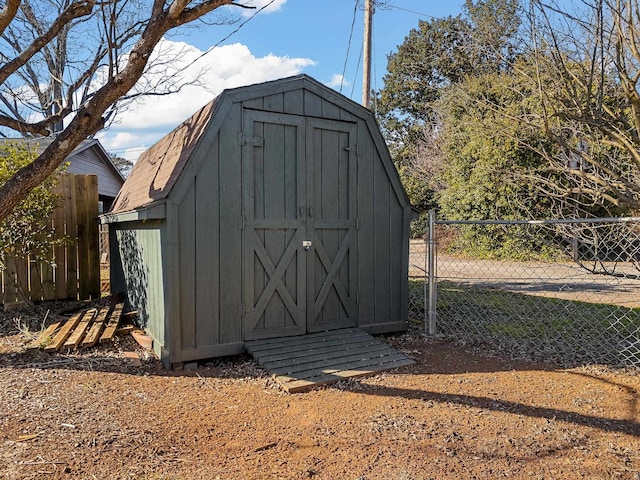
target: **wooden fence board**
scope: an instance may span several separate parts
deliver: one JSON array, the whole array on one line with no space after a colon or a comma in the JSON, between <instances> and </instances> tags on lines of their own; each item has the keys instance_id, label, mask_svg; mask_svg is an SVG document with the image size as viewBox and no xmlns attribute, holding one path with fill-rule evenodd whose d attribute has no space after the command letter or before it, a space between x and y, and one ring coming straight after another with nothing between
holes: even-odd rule
<instances>
[{"instance_id":1,"label":"wooden fence board","mask_svg":"<svg viewBox=\"0 0 640 480\"><path fill-rule=\"evenodd\" d=\"M53 251L55 264L54 271L54 277L55 283L53 299L62 299L66 298L67 287L66 254L66 245L59 244L54 246ZM60 206L53 211L54 233L54 240L57 242L66 237L65 217L64 212L64 199L60 198ZM58 187L59 195L62 191L62 187L60 184Z\"/></svg>"},{"instance_id":2,"label":"wooden fence board","mask_svg":"<svg viewBox=\"0 0 640 480\"><path fill-rule=\"evenodd\" d=\"M43 293L41 275L41 269L42 263L30 258L28 261L29 269L28 277L29 291L29 295L32 301L38 301L43 299Z\"/></svg>"},{"instance_id":3,"label":"wooden fence board","mask_svg":"<svg viewBox=\"0 0 640 480\"><path fill-rule=\"evenodd\" d=\"M15 303L17 300L17 291L15 285L15 275L9 269L3 270L3 280L4 294L3 303L6 304ZM7 259L7 263L9 263L10 259Z\"/></svg>"},{"instance_id":4,"label":"wooden fence board","mask_svg":"<svg viewBox=\"0 0 640 480\"><path fill-rule=\"evenodd\" d=\"M75 181L73 176L63 175L61 185L63 186L64 210L66 230L66 234L68 241L66 246L67 258L66 266L67 278L67 285L66 298L77 298L78 290L78 269L77 265L78 259L77 249L78 241L78 229L79 231L77 212L77 206L75 200Z\"/></svg>"},{"instance_id":5,"label":"wooden fence board","mask_svg":"<svg viewBox=\"0 0 640 480\"><path fill-rule=\"evenodd\" d=\"M34 300L73 299L94 299L100 297L100 268L98 228L98 195L96 175L82 175L62 174L57 189L60 199L60 205L54 209L51 220L55 229L54 240L67 239L65 243L53 247L45 262L17 262L16 266L17 270L0 271L0 303L12 303L18 300L13 271L17 271L27 297Z\"/></svg>"},{"instance_id":6,"label":"wooden fence board","mask_svg":"<svg viewBox=\"0 0 640 480\"><path fill-rule=\"evenodd\" d=\"M98 215L99 215L98 204L98 191L97 176L91 175L89 176L84 176L86 184L84 203L84 208L86 212L87 223L85 228L87 249L88 267L86 274L86 280L87 296L82 298L100 298L101 293L100 282L100 249ZM84 271L81 277L85 277Z\"/></svg>"},{"instance_id":7,"label":"wooden fence board","mask_svg":"<svg viewBox=\"0 0 640 480\"><path fill-rule=\"evenodd\" d=\"M44 300L48 300L55 299L55 280L53 264L54 264L54 252L52 248L46 255L46 261L41 264L42 298Z\"/></svg>"}]
</instances>

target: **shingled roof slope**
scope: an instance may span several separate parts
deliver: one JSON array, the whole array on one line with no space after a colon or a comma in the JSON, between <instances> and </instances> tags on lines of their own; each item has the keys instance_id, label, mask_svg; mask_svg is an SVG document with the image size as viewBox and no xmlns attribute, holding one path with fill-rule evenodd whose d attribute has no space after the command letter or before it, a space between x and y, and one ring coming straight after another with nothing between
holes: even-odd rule
<instances>
[{"instance_id":1,"label":"shingled roof slope","mask_svg":"<svg viewBox=\"0 0 640 480\"><path fill-rule=\"evenodd\" d=\"M129 176L117 196L111 211L115 213L133 210L165 198L168 196L200 138L204 133L215 108L216 100L214 99L142 154L135 164Z\"/></svg>"}]
</instances>

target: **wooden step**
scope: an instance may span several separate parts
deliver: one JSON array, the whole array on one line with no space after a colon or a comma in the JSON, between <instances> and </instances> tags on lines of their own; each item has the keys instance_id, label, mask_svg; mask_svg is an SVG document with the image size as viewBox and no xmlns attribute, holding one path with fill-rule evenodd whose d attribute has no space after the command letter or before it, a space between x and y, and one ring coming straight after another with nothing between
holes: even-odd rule
<instances>
[{"instance_id":1,"label":"wooden step","mask_svg":"<svg viewBox=\"0 0 640 480\"><path fill-rule=\"evenodd\" d=\"M246 349L263 367L274 374L278 382L290 393L299 392L316 386L331 384L345 379L374 374L378 372L411 365L415 362L402 353L358 328L349 328L337 330L290 337L251 341L246 343Z\"/></svg>"},{"instance_id":2,"label":"wooden step","mask_svg":"<svg viewBox=\"0 0 640 480\"><path fill-rule=\"evenodd\" d=\"M84 347L89 347L112 340L118 329L124 304L119 302L114 308L110 315L110 307L105 307L98 309L89 309L78 312L73 315L65 322L57 322L50 325L33 341L27 345L28 349L44 348L46 352L55 352L64 347L70 349Z\"/></svg>"}]
</instances>

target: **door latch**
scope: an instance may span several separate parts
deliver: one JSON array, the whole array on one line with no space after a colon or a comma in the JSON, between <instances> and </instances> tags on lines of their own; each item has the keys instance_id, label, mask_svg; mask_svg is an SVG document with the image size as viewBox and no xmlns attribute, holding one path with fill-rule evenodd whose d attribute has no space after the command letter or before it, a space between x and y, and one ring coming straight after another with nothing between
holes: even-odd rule
<instances>
[{"instance_id":1,"label":"door latch","mask_svg":"<svg viewBox=\"0 0 640 480\"><path fill-rule=\"evenodd\" d=\"M308 240L304 240L302 243L303 248L304 246L305 251L308 251L312 245L312 241Z\"/></svg>"}]
</instances>

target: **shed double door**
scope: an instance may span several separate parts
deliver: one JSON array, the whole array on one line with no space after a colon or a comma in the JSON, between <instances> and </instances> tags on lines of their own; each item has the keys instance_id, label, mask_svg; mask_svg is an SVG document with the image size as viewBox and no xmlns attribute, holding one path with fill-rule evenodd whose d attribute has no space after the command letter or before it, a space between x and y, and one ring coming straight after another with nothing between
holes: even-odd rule
<instances>
[{"instance_id":1,"label":"shed double door","mask_svg":"<svg viewBox=\"0 0 640 480\"><path fill-rule=\"evenodd\" d=\"M357 268L356 215L356 126L352 123L251 110L244 110L241 140L243 147L243 270L244 274L243 323L245 340L302 334L356 325Z\"/></svg>"}]
</instances>

